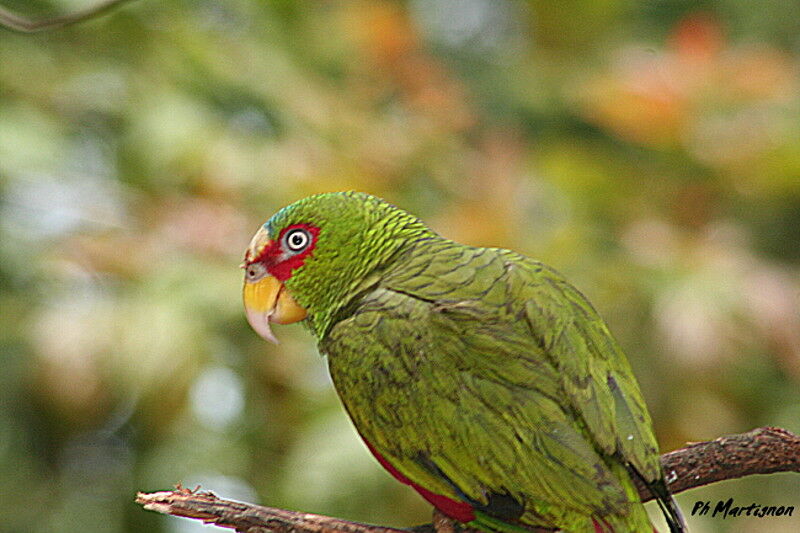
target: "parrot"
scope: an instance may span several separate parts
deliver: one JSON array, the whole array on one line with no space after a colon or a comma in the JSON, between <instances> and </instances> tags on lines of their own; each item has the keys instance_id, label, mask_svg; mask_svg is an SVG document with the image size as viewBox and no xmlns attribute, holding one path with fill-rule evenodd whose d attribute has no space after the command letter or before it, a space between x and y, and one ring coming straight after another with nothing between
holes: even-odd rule
<instances>
[{"instance_id":1,"label":"parrot","mask_svg":"<svg viewBox=\"0 0 800 533\"><path fill-rule=\"evenodd\" d=\"M247 321L262 338L277 343L271 324L304 323L326 360L333 385L358 434L382 467L401 482L412 487L440 513L469 527L488 532L519 533L533 529L575 532L654 532L635 483L647 487L664 515L671 533L685 531L685 520L667 488L650 416L628 361L606 325L584 295L551 267L511 250L463 245L438 235L415 216L381 199L363 192L349 191L314 194L282 208L257 230L245 253L243 298Z\"/></svg>"}]
</instances>

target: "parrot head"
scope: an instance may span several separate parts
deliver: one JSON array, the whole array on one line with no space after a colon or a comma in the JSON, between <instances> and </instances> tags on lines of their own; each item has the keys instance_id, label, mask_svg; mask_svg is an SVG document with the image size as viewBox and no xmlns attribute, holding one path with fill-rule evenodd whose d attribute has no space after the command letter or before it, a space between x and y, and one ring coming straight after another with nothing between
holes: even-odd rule
<instances>
[{"instance_id":1,"label":"parrot head","mask_svg":"<svg viewBox=\"0 0 800 533\"><path fill-rule=\"evenodd\" d=\"M426 233L433 234L417 218L374 196L356 192L321 193L302 199L278 211L256 233L246 251L243 266L245 272L243 298L248 322L259 335L272 342L278 342L271 330L271 323L286 324L305 320L314 334L320 338L327 329L336 312L375 279L377 274L391 262L391 258L408 243Z\"/></svg>"}]
</instances>

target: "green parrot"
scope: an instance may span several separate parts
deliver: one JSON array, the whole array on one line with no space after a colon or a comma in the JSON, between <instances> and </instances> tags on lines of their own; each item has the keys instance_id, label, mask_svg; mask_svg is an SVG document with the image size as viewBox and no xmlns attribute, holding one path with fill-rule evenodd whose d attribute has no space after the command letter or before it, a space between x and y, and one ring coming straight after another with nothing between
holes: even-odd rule
<instances>
[{"instance_id":1,"label":"green parrot","mask_svg":"<svg viewBox=\"0 0 800 533\"><path fill-rule=\"evenodd\" d=\"M654 531L634 484L635 479L647 486L663 511L671 532L685 531L684 521L666 486L651 420L629 364L607 327L586 298L551 267L509 250L466 246L439 236L412 215L376 197L357 191L312 195L280 210L257 231L245 254L244 301L248 322L263 338L277 342L269 325L304 321L326 358L335 388L357 430L376 459L398 480L409 485L443 514L482 531L519 532L531 527L577 532L650 532Z\"/></svg>"}]
</instances>

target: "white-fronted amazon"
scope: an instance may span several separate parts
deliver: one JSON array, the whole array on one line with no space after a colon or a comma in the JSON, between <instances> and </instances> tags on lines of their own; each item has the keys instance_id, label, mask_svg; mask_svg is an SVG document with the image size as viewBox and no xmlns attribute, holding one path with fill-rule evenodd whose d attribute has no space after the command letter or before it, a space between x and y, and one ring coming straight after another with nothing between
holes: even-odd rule
<instances>
[{"instance_id":1,"label":"white-fronted amazon","mask_svg":"<svg viewBox=\"0 0 800 533\"><path fill-rule=\"evenodd\" d=\"M244 298L248 321L263 338L275 341L269 324L304 320L326 358L335 387L359 434L380 463L399 480L410 485L444 514L482 530L519 531L521 525L581 532L650 532L654 531L633 482L637 478L650 488L673 532L683 531L682 518L666 487L649 415L627 359L588 300L551 267L509 250L466 246L437 235L417 218L388 203L364 193L348 192L313 195L282 209L259 229L246 252Z\"/></svg>"}]
</instances>

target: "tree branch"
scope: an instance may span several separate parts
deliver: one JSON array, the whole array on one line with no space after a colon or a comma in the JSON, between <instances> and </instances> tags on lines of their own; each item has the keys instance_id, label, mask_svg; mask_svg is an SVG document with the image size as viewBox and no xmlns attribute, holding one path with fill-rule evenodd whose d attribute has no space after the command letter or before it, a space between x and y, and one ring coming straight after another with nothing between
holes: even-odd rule
<instances>
[{"instance_id":1,"label":"tree branch","mask_svg":"<svg viewBox=\"0 0 800 533\"><path fill-rule=\"evenodd\" d=\"M13 12L4 7L0 6L0 26L22 33L32 33L55 29L76 23L96 17L130 0L105 0L95 5L79 11L46 19L34 20L24 17Z\"/></svg>"},{"instance_id":2,"label":"tree branch","mask_svg":"<svg viewBox=\"0 0 800 533\"><path fill-rule=\"evenodd\" d=\"M670 490L673 494L719 481L733 479L755 474L767 474L781 472L800 472L800 437L784 429L772 427L763 427L741 434L721 437L709 442L692 443L681 449L662 455L661 460ZM644 501L651 500L645 488L638 486L638 490Z\"/></svg>"},{"instance_id":3,"label":"tree branch","mask_svg":"<svg viewBox=\"0 0 800 533\"><path fill-rule=\"evenodd\" d=\"M684 448L665 454L661 457L670 491L676 493L719 481L751 475L781 472L800 472L800 437L780 428L764 427L742 434L722 437L712 441L691 444ZM186 489L178 486L175 490L151 493L138 493L136 501L146 509L172 515L192 518L244 533L404 533L410 531L382 526L371 525L308 513L265 507L252 504L220 499L210 492ZM414 533L456 531L462 528L437 513L434 523L411 528ZM643 502L653 498L645 487L637 486Z\"/></svg>"}]
</instances>

